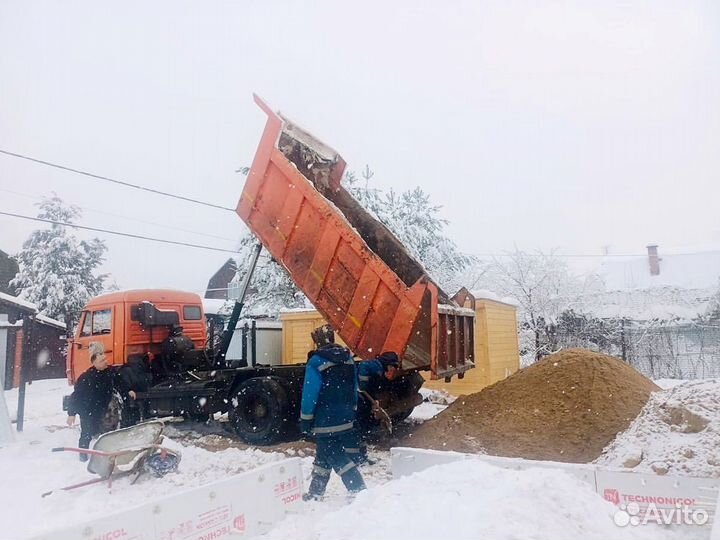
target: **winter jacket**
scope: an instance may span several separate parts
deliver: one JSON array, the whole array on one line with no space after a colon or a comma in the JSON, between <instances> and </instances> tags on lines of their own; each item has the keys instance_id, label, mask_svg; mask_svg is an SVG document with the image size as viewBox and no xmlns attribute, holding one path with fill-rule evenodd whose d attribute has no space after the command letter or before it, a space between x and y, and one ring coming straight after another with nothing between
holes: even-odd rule
<instances>
[{"instance_id":1,"label":"winter jacket","mask_svg":"<svg viewBox=\"0 0 720 540\"><path fill-rule=\"evenodd\" d=\"M353 429L357 408L357 393L358 387L356 366L349 351L338 345L332 344L319 348L310 358L306 366L301 405L301 421L304 430L318 437L329 436Z\"/></svg>"},{"instance_id":2,"label":"winter jacket","mask_svg":"<svg viewBox=\"0 0 720 540\"><path fill-rule=\"evenodd\" d=\"M385 372L385 367L380 360L374 359L359 362L357 369L358 373L359 386L359 390L370 391L372 387L372 379L378 377L382 377Z\"/></svg>"},{"instance_id":3,"label":"winter jacket","mask_svg":"<svg viewBox=\"0 0 720 540\"><path fill-rule=\"evenodd\" d=\"M68 415L72 416L76 414L98 416L103 415L110 402L114 390L117 389L124 398L128 389L120 379L116 369L109 367L99 372L95 367L91 367L78 378L69 401Z\"/></svg>"}]
</instances>

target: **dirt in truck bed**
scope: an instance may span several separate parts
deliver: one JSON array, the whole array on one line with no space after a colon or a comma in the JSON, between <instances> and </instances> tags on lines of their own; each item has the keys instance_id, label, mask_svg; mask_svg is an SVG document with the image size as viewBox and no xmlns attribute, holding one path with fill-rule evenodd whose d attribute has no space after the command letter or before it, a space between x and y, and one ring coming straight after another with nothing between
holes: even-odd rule
<instances>
[{"instance_id":1,"label":"dirt in truck bed","mask_svg":"<svg viewBox=\"0 0 720 540\"><path fill-rule=\"evenodd\" d=\"M660 388L620 359L581 349L570 349L550 356L474 394L460 397L437 417L424 423L402 441L403 446L465 452L481 452L493 455L568 462L586 463L596 459L617 434L625 430L640 412L652 392Z\"/></svg>"},{"instance_id":2,"label":"dirt in truck bed","mask_svg":"<svg viewBox=\"0 0 720 540\"><path fill-rule=\"evenodd\" d=\"M314 186L326 198L343 214L345 218L363 239L371 250L382 259L389 268L409 287L426 274L425 268L413 258L405 247L386 226L374 217L343 187L332 189L330 178L336 163L319 154L302 139L302 131L293 126L291 134L284 132L280 136L278 147L281 151ZM447 295L441 292L441 303L448 303Z\"/></svg>"}]
</instances>

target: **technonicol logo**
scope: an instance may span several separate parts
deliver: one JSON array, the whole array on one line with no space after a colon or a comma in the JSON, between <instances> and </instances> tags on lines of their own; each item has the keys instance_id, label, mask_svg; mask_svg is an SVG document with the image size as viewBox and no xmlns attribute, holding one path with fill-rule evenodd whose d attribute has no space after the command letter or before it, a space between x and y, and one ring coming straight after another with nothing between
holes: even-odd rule
<instances>
[{"instance_id":1,"label":"technonicol logo","mask_svg":"<svg viewBox=\"0 0 720 540\"><path fill-rule=\"evenodd\" d=\"M618 527L634 526L650 524L665 525L705 525L709 519L709 513L704 508L693 508L696 501L690 498L620 494L617 489L605 489L603 493L604 498L619 507L613 517L613 521Z\"/></svg>"}]
</instances>

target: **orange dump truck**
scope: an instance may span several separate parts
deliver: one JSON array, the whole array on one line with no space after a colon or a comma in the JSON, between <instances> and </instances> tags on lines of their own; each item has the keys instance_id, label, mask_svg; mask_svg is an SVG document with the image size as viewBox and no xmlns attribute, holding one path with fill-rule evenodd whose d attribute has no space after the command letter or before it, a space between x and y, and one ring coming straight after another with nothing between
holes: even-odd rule
<instances>
[{"instance_id":1,"label":"orange dump truck","mask_svg":"<svg viewBox=\"0 0 720 540\"><path fill-rule=\"evenodd\" d=\"M402 370L397 378L377 384L372 395L395 421L406 418L422 399L419 392L424 380L419 371L430 371L433 379L460 376L473 366L474 301L466 291L452 299L439 288L393 234L359 205L340 183L345 164L339 154L270 109L259 98L255 99L269 117L236 211L271 255L285 267L294 281L362 362L388 350L399 354ZM137 401L125 404L124 417L134 419L169 415L205 418L210 414L227 412L234 431L249 444L270 444L287 437L297 428L305 365L269 365L226 362L225 358L261 248L258 244L245 271L239 299L220 339L213 335L213 325L206 326L200 297L192 293L149 289L98 296L85 307L68 355L68 377L71 383L89 366L90 352L101 347L130 387L136 389ZM375 422L368 403L361 400L358 421L368 430Z\"/></svg>"},{"instance_id":2,"label":"orange dump truck","mask_svg":"<svg viewBox=\"0 0 720 540\"><path fill-rule=\"evenodd\" d=\"M385 350L399 353L404 370L430 370L433 379L461 375L473 366L474 311L460 306L439 288L390 230L363 208L341 184L346 163L338 153L270 108L256 96L255 100L269 117L236 211L271 255L284 266L296 284L358 357L369 360Z\"/></svg>"}]
</instances>

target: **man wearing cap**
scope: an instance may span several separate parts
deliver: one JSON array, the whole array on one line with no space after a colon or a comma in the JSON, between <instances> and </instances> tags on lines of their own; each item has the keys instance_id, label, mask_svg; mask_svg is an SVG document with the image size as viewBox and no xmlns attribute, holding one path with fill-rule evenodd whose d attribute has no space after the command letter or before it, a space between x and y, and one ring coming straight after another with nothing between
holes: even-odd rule
<instances>
[{"instance_id":1,"label":"man wearing cap","mask_svg":"<svg viewBox=\"0 0 720 540\"><path fill-rule=\"evenodd\" d=\"M400 365L398 355L394 352L382 352L377 358L360 362L358 366L358 371L359 389L370 392L374 389L374 386L378 385L383 378L390 380L394 378Z\"/></svg>"},{"instance_id":2,"label":"man wearing cap","mask_svg":"<svg viewBox=\"0 0 720 540\"><path fill-rule=\"evenodd\" d=\"M383 379L391 380L394 379L398 371L400 363L398 355L394 352L384 352L374 359L362 361L357 364L359 390L373 394L382 386ZM367 446L364 441L359 429L355 429L354 440L345 450L355 462L360 465L365 464L373 465L374 461L370 460L368 456Z\"/></svg>"},{"instance_id":3,"label":"man wearing cap","mask_svg":"<svg viewBox=\"0 0 720 540\"><path fill-rule=\"evenodd\" d=\"M313 499L320 499L324 494L332 469L338 474L349 492L355 493L366 488L365 484L355 462L350 458L345 449L353 444L358 395L358 385L356 367L351 354L348 350L334 343L334 334L332 328L326 325L311 332L316 348L311 354L306 367L301 406L301 428L303 432L314 437L316 442L316 455L308 493L303 496L304 500Z\"/></svg>"}]
</instances>

